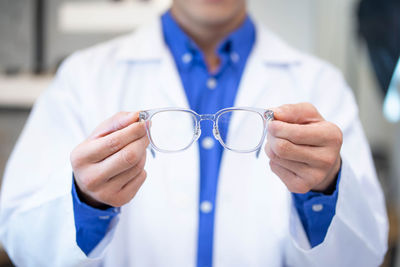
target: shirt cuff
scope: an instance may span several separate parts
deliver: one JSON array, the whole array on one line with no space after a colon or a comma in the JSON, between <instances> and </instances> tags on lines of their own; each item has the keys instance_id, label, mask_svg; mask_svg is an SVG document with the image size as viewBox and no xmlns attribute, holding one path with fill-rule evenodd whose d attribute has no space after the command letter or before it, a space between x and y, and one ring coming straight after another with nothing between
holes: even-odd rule
<instances>
[{"instance_id":1,"label":"shirt cuff","mask_svg":"<svg viewBox=\"0 0 400 267\"><path fill-rule=\"evenodd\" d=\"M105 236L111 223L112 219L120 213L120 208L116 208L112 207L104 210L95 208L88 205L80 200L77 192L75 183L73 178L72 185L72 190L71 190L73 202L73 207L75 223L76 235L76 242L83 252L87 255L92 251Z\"/></svg>"},{"instance_id":2,"label":"shirt cuff","mask_svg":"<svg viewBox=\"0 0 400 267\"><path fill-rule=\"evenodd\" d=\"M338 191L341 174L341 170L340 168L337 179L335 191L330 196L323 193L310 191L309 193L301 194L293 193L294 204L296 208L311 246L314 247L323 242L332 219L335 214L338 195Z\"/></svg>"}]
</instances>

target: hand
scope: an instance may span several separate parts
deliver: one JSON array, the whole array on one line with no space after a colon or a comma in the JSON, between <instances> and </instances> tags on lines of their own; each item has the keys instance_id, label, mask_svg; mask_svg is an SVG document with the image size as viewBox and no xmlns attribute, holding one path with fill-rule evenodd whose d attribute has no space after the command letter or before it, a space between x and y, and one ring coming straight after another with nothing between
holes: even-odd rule
<instances>
[{"instance_id":1,"label":"hand","mask_svg":"<svg viewBox=\"0 0 400 267\"><path fill-rule=\"evenodd\" d=\"M272 171L277 174L291 192L296 193L306 193L311 190L316 191L323 192L327 191L335 185L336 177L339 171L341 164L340 151L342 143L342 131L334 124L324 120L315 107L309 103L294 104L284 105L274 109L275 120L269 123L267 142L265 149L267 155L270 159L270 166Z\"/></svg>"},{"instance_id":2,"label":"hand","mask_svg":"<svg viewBox=\"0 0 400 267\"><path fill-rule=\"evenodd\" d=\"M134 113L120 112L105 121L98 126L89 138L75 148L72 152L70 157L79 196L86 203L97 208L101 208L107 205L115 207L119 207L129 202L135 195L143 183L146 177L146 173L144 169L146 158L146 148L149 143L146 133L145 124L139 121L139 113Z\"/></svg>"}]
</instances>

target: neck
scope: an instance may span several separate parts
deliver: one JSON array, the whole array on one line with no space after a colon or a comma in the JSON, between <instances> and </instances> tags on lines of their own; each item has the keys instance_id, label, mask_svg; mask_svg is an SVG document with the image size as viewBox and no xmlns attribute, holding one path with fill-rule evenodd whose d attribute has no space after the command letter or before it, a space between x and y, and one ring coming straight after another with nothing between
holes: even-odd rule
<instances>
[{"instance_id":1,"label":"neck","mask_svg":"<svg viewBox=\"0 0 400 267\"><path fill-rule=\"evenodd\" d=\"M171 9L171 13L174 18L180 26L191 39L193 40L203 53L209 70L212 72L216 70L219 66L219 59L216 53L216 49L218 44L230 33L236 29L242 24L246 17L246 9L241 14L237 16L233 19L226 23L217 24L197 23L192 20L186 16L183 12L179 12L175 6L173 5Z\"/></svg>"}]
</instances>

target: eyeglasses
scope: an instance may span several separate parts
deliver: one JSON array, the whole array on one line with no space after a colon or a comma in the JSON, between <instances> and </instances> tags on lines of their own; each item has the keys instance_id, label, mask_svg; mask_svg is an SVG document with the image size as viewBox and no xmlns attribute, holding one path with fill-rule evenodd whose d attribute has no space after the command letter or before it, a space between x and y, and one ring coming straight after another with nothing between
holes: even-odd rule
<instances>
[{"instance_id":1,"label":"eyeglasses","mask_svg":"<svg viewBox=\"0 0 400 267\"><path fill-rule=\"evenodd\" d=\"M265 138L267 131L268 122L274 119L274 115L272 110L258 108L240 107L232 107L223 109L214 114L206 114L200 115L190 109L176 108L167 108L146 110L140 112L139 117L141 121L145 121L146 129L150 142L151 148L160 152L164 152L169 153L182 151L190 147L201 136L201 127L200 122L208 120L213 122L213 126L212 131L214 136L225 149L241 153L259 152ZM228 127L234 127L234 131L228 131Z\"/></svg>"}]
</instances>

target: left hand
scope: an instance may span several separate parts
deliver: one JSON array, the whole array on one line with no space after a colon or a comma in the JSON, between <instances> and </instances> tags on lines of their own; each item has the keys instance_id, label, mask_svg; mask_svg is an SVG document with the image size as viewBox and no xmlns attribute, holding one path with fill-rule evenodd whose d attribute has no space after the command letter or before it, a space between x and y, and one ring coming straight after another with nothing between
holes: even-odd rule
<instances>
[{"instance_id":1,"label":"left hand","mask_svg":"<svg viewBox=\"0 0 400 267\"><path fill-rule=\"evenodd\" d=\"M270 165L271 169L285 184L289 190L294 193L306 193L312 191L324 192L331 188L334 184L341 165L340 151L343 139L341 130L334 124L324 120L315 107L309 103L301 103L284 105L274 109L275 120L269 123L267 143L265 147L266 154L270 159Z\"/></svg>"}]
</instances>

